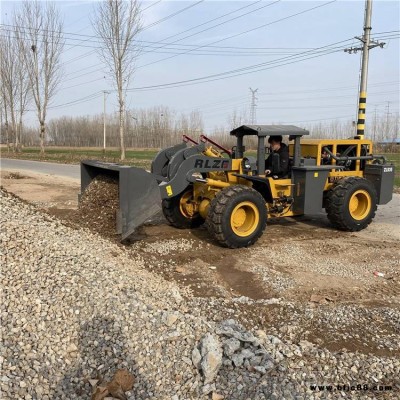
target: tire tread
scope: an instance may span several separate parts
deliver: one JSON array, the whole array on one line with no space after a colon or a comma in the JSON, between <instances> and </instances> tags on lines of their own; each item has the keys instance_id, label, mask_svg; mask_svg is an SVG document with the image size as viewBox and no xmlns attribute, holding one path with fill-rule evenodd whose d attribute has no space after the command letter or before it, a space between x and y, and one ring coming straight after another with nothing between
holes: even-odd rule
<instances>
[{"instance_id":1,"label":"tire tread","mask_svg":"<svg viewBox=\"0 0 400 400\"><path fill-rule=\"evenodd\" d=\"M227 204L237 196L247 191L258 197L264 204L265 201L259 192L247 186L241 185L235 185L226 188L218 192L216 196L211 201L209 214L206 220L207 227L212 237L222 245L225 247L232 248L246 247L255 243L262 234L265 229L266 223L266 217L262 222L261 232L250 239L245 246L236 243L224 233L223 224L223 213Z\"/></svg>"},{"instance_id":2,"label":"tire tread","mask_svg":"<svg viewBox=\"0 0 400 400\"><path fill-rule=\"evenodd\" d=\"M376 194L375 190L370 182L363 178L357 177L350 177L339 180L329 191L326 200L327 200L326 207L327 216L332 226L339 230L348 231L352 231L352 232L361 230L367 227L372 221L375 215L377 209L376 198ZM344 211L348 205L346 202L346 195L356 187L362 184L364 190L367 186L371 195L372 205L372 210L366 219L361 223L357 225L345 215Z\"/></svg>"}]
</instances>

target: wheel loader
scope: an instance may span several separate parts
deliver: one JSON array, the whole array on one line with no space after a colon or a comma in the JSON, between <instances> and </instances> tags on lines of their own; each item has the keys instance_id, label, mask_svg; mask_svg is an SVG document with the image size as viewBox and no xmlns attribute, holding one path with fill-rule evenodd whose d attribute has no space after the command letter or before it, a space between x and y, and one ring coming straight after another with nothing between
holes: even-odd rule
<instances>
[{"instance_id":1,"label":"wheel loader","mask_svg":"<svg viewBox=\"0 0 400 400\"><path fill-rule=\"evenodd\" d=\"M324 208L333 227L346 231L358 231L367 227L374 217L378 205L388 203L392 198L394 179L394 166L387 163L383 156L373 154L373 143L359 136L345 140L323 139L308 139L309 132L293 125L242 125L229 133L236 138L236 145L231 149L224 148L205 136L201 135L199 143L185 135L182 143L160 151L153 160L150 172L134 167L88 160L81 163L81 195L97 175L109 175L119 181L119 209L117 213L116 233L121 234L121 240L128 238L141 225L161 210L169 223L177 228L196 228L205 223L211 236L223 246L230 248L246 247L255 243L264 232L268 219L320 213ZM289 174L280 178L265 175L266 138L281 135L289 145ZM245 140L252 135L257 143L257 152L254 157L246 153ZM279 169L279 154L272 153L272 169Z\"/></svg>"}]
</instances>

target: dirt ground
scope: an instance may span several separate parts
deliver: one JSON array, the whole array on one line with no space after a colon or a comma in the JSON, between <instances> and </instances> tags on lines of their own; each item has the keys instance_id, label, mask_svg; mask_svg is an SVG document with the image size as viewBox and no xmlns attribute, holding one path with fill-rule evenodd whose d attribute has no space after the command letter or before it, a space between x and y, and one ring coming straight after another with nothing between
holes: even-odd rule
<instances>
[{"instance_id":1,"label":"dirt ground","mask_svg":"<svg viewBox=\"0 0 400 400\"><path fill-rule=\"evenodd\" d=\"M322 215L282 219L269 221L264 235L253 247L233 250L222 248L211 240L205 227L194 230L177 230L162 220L141 228L139 241L125 245L133 258L141 257L147 268L182 286L191 288L194 297L201 299L231 299L236 303L233 311L227 310L226 315L244 315L249 325L275 329L278 325L281 333L285 335L285 327L295 323L293 315L302 308L309 310L325 307L325 311L334 313L342 307L351 305L369 308L398 308L400 301L400 245L399 210L398 199L384 213L378 210L376 219L367 230L356 233L340 232L332 229L326 217ZM79 190L79 181L39 174L1 171L2 187L25 200L33 203L71 226L76 227L77 197ZM328 339L326 331L320 326L303 321L300 337L319 342L332 349L346 347L343 341ZM346 329L359 332L360 340L352 340L351 350L388 354L394 353L383 349L376 343L369 343L365 337L365 327L350 324ZM398 334L393 326L388 327L383 322L381 327L389 336ZM375 276L378 272L384 276ZM292 309L286 305L293 305Z\"/></svg>"}]
</instances>

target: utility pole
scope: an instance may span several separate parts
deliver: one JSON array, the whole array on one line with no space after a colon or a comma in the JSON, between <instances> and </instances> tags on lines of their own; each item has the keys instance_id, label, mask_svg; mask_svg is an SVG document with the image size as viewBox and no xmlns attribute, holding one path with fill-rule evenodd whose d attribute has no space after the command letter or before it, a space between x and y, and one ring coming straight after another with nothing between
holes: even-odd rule
<instances>
[{"instance_id":1,"label":"utility pole","mask_svg":"<svg viewBox=\"0 0 400 400\"><path fill-rule=\"evenodd\" d=\"M361 74L359 92L358 112L357 129L357 138L363 139L365 130L366 105L368 72L369 50L375 47L383 47L386 43L371 40L370 36L371 34L372 0L366 0L365 3L364 28L364 32L362 37L355 37L363 43L362 47L353 47L345 49L344 51L350 53L357 53L357 51L362 51L362 59Z\"/></svg>"},{"instance_id":2,"label":"utility pole","mask_svg":"<svg viewBox=\"0 0 400 400\"><path fill-rule=\"evenodd\" d=\"M252 98L250 112L250 122L252 125L256 124L256 109L257 103L256 105L256 100L258 100L256 96L256 92L258 91L258 88L253 90L252 88L249 88L252 95Z\"/></svg>"},{"instance_id":3,"label":"utility pole","mask_svg":"<svg viewBox=\"0 0 400 400\"><path fill-rule=\"evenodd\" d=\"M105 157L106 147L106 95L111 93L109 92L104 90L103 93L103 154Z\"/></svg>"}]
</instances>

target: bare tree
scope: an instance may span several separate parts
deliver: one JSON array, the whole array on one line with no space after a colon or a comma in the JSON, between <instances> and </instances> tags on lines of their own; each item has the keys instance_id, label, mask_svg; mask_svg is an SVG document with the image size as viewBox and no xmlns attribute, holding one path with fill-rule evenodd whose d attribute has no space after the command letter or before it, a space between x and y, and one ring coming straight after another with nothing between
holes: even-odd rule
<instances>
[{"instance_id":1,"label":"bare tree","mask_svg":"<svg viewBox=\"0 0 400 400\"><path fill-rule=\"evenodd\" d=\"M22 119L26 109L29 98L30 90L29 79L26 72L25 63L16 39L14 29L4 29L0 41L0 52L1 56L0 65L0 72L2 84L2 89L3 107L5 114L7 128L8 126L8 114L11 118L11 131L14 141L14 150L19 152L21 145L22 123Z\"/></svg>"},{"instance_id":2,"label":"bare tree","mask_svg":"<svg viewBox=\"0 0 400 400\"><path fill-rule=\"evenodd\" d=\"M18 45L18 62L17 73L18 103L18 120L16 130L16 134L18 137L18 141L20 147L22 144L23 116L32 97L32 93L29 76L24 59L22 52L22 48ZM17 146L17 151L21 148Z\"/></svg>"},{"instance_id":3,"label":"bare tree","mask_svg":"<svg viewBox=\"0 0 400 400\"><path fill-rule=\"evenodd\" d=\"M229 113L227 120L229 129L231 130L236 128L240 126L248 119L246 115L246 111L244 109L240 111L241 110L234 109L230 115Z\"/></svg>"},{"instance_id":4,"label":"bare tree","mask_svg":"<svg viewBox=\"0 0 400 400\"><path fill-rule=\"evenodd\" d=\"M11 151L10 150L9 138L8 119L8 114L5 96L5 87L3 83L4 82L2 77L1 68L0 70L0 120L1 138L1 142L5 139L7 147L7 152ZM3 115L4 117L4 133L3 130ZM0 57L2 57L1 54L0 52Z\"/></svg>"},{"instance_id":5,"label":"bare tree","mask_svg":"<svg viewBox=\"0 0 400 400\"><path fill-rule=\"evenodd\" d=\"M15 47L15 43L10 32L5 30L0 40L0 66L1 80L2 94L5 113L6 126L7 142L9 148L9 116L11 120L11 129L12 137L14 137L15 142L14 149L18 148L18 136L16 133L16 105L17 97L16 74L17 76L16 67L16 63L14 62L16 54Z\"/></svg>"},{"instance_id":6,"label":"bare tree","mask_svg":"<svg viewBox=\"0 0 400 400\"><path fill-rule=\"evenodd\" d=\"M61 17L54 4L35 1L27 1L22 4L20 11L15 14L16 35L21 53L22 54L30 84L40 126L40 140L41 154L45 153L46 123L47 110L51 100L55 94L61 79L61 56L64 45L63 35L62 31L63 25Z\"/></svg>"},{"instance_id":7,"label":"bare tree","mask_svg":"<svg viewBox=\"0 0 400 400\"><path fill-rule=\"evenodd\" d=\"M96 11L93 22L93 26L97 34L101 37L102 45L98 53L108 67L118 94L119 116L120 159L125 160L125 96L124 91L128 86L135 70L135 62L140 50L135 39L138 34L141 30L141 17L140 6L137 0L107 0L100 3Z\"/></svg>"}]
</instances>

